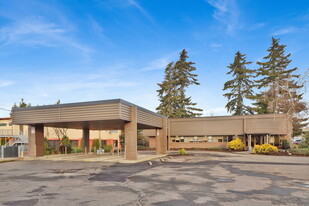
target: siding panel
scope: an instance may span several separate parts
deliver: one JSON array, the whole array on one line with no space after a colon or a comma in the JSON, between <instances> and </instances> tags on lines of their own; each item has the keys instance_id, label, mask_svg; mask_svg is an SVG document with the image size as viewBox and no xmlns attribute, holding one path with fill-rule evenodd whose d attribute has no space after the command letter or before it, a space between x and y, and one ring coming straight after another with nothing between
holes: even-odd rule
<instances>
[{"instance_id":1,"label":"siding panel","mask_svg":"<svg viewBox=\"0 0 309 206\"><path fill-rule=\"evenodd\" d=\"M17 111L13 112L13 124L22 124L47 123L58 122L79 121L100 120L115 119L119 119L119 103L115 104L88 105L84 106L61 107L51 109L47 109L43 108L42 109L24 110Z\"/></svg>"},{"instance_id":2,"label":"siding panel","mask_svg":"<svg viewBox=\"0 0 309 206\"><path fill-rule=\"evenodd\" d=\"M125 104L120 104L120 118L127 121L130 121L131 117L131 107Z\"/></svg>"},{"instance_id":3,"label":"siding panel","mask_svg":"<svg viewBox=\"0 0 309 206\"><path fill-rule=\"evenodd\" d=\"M138 109L137 112L137 121L140 125L141 124L147 125L155 127L162 128L162 117L157 116Z\"/></svg>"},{"instance_id":4,"label":"siding panel","mask_svg":"<svg viewBox=\"0 0 309 206\"><path fill-rule=\"evenodd\" d=\"M250 119L246 119L246 132L254 134L255 133L260 133L279 134L287 134L288 130L287 132L288 119L281 117L272 117L274 118L270 118Z\"/></svg>"}]
</instances>

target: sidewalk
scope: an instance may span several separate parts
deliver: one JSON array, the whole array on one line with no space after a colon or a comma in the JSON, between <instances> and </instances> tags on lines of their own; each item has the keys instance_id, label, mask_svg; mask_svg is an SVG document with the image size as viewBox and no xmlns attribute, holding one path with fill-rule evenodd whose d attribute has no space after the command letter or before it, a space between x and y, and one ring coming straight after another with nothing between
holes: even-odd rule
<instances>
[{"instance_id":1,"label":"sidewalk","mask_svg":"<svg viewBox=\"0 0 309 206\"><path fill-rule=\"evenodd\" d=\"M140 162L147 161L154 159L165 157L166 155L143 154L138 154L137 159L138 160L125 160L124 155L120 155L102 154L69 154L65 155L63 154L60 154L56 155L48 155L40 157L25 157L24 160L41 160L62 161L73 161L94 162L105 162L126 163L136 163Z\"/></svg>"}]
</instances>

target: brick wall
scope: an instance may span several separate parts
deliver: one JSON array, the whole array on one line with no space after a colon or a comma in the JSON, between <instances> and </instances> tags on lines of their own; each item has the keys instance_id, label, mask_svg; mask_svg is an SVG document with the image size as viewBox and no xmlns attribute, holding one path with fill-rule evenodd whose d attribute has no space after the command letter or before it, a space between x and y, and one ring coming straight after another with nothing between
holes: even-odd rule
<instances>
[{"instance_id":1,"label":"brick wall","mask_svg":"<svg viewBox=\"0 0 309 206\"><path fill-rule=\"evenodd\" d=\"M199 142L191 143L173 142L169 142L169 148L172 149L180 149L185 148L183 149L198 148L211 148L222 147L226 147L227 142ZM149 137L149 147L155 148L156 146L156 139L155 137L151 137L150 139Z\"/></svg>"},{"instance_id":2,"label":"brick wall","mask_svg":"<svg viewBox=\"0 0 309 206\"><path fill-rule=\"evenodd\" d=\"M170 142L169 145L170 145L170 149L180 149L185 148L183 149L198 148L211 148L222 147L226 147L227 142L203 142L197 143L199 142L193 143L186 143L174 142Z\"/></svg>"},{"instance_id":3,"label":"brick wall","mask_svg":"<svg viewBox=\"0 0 309 206\"><path fill-rule=\"evenodd\" d=\"M156 138L154 137L150 137L149 140L149 147L152 148L156 148Z\"/></svg>"}]
</instances>

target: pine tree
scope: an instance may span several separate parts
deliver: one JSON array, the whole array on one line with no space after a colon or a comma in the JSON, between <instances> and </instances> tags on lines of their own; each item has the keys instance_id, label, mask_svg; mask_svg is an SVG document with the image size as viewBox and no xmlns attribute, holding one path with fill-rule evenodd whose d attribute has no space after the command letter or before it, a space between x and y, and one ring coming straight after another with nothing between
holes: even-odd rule
<instances>
[{"instance_id":1,"label":"pine tree","mask_svg":"<svg viewBox=\"0 0 309 206\"><path fill-rule=\"evenodd\" d=\"M288 69L288 67L291 62L292 61L288 58L292 55L290 54L285 55L285 49L286 45L280 44L280 39L276 39L272 37L272 43L271 47L267 50L269 53L266 57L262 58L267 62L257 62L260 67L257 71L256 76L261 78L256 81L259 89L265 89L255 96L256 103L254 105L256 106L255 111L259 113L288 113L293 119L293 132L296 136L302 126L306 124L302 122L307 120L305 118L300 118L299 114L307 110L307 106L303 99L303 95L300 91L304 84L300 84L298 80L300 76L293 73L298 69L296 68Z\"/></svg>"},{"instance_id":2,"label":"pine tree","mask_svg":"<svg viewBox=\"0 0 309 206\"><path fill-rule=\"evenodd\" d=\"M228 98L228 102L226 106L228 112L233 112L233 115L242 115L253 114L251 107L245 105L244 100L249 98L253 96L253 89L254 83L251 79L252 75L255 72L245 67L253 62L246 62L246 56L238 51L235 55L234 62L227 67L231 70L226 74L232 74L233 79L226 82L224 85L223 91L228 90L229 92L223 95Z\"/></svg>"},{"instance_id":3,"label":"pine tree","mask_svg":"<svg viewBox=\"0 0 309 206\"><path fill-rule=\"evenodd\" d=\"M12 112L13 108L22 107L31 107L31 103L27 103L29 104L25 103L25 102L23 98L21 98L21 100L18 106L15 102L14 105L12 107L10 114L11 118L12 116Z\"/></svg>"},{"instance_id":4,"label":"pine tree","mask_svg":"<svg viewBox=\"0 0 309 206\"><path fill-rule=\"evenodd\" d=\"M299 76L290 74L298 68L287 69L288 65L290 64L291 60L289 60L290 54L285 55L285 45L280 45L279 43L280 39L276 39L272 36L272 43L271 47L267 50L269 53L266 57L262 58L267 62L256 62L260 67L256 72L256 77L262 77L255 81L259 89L268 89L267 94L263 92L256 96L257 103L256 104L256 111L259 111L259 113L266 113L277 112L278 108L277 107L277 99L281 81L285 80L284 79L297 77Z\"/></svg>"},{"instance_id":5,"label":"pine tree","mask_svg":"<svg viewBox=\"0 0 309 206\"><path fill-rule=\"evenodd\" d=\"M177 92L174 81L173 80L173 76L174 62L170 62L167 66L165 70L164 82L158 84L159 88L161 89L157 90L160 103L160 105L155 109L162 115L168 117L174 117L174 112L176 105L177 99L176 101L177 96Z\"/></svg>"},{"instance_id":6,"label":"pine tree","mask_svg":"<svg viewBox=\"0 0 309 206\"><path fill-rule=\"evenodd\" d=\"M168 64L165 70L165 74L164 81L160 84L158 84L161 89L157 90L160 103L159 107L157 109L159 113L167 117L173 118L192 117L201 115L200 111L203 111L199 108L195 108L196 104L192 102L191 97L186 97L185 93L187 88L191 85L199 85L197 78L196 79L197 75L192 73L197 69L193 65L196 63L192 62L187 62L188 56L185 48L180 54L180 58L176 63L172 62Z\"/></svg>"}]
</instances>

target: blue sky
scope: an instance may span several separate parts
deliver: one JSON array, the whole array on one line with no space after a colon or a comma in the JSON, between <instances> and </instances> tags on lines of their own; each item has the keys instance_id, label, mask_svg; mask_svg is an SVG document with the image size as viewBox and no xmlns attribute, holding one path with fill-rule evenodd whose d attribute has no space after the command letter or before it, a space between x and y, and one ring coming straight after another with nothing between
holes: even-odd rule
<instances>
[{"instance_id":1,"label":"blue sky","mask_svg":"<svg viewBox=\"0 0 309 206\"><path fill-rule=\"evenodd\" d=\"M170 61L177 61L179 52L185 47L191 60L195 62L201 85L191 87L187 92L200 108L204 109L204 115L227 115L225 108L227 101L222 95L223 83L229 79L226 66L232 62L236 50L245 53L248 61L260 61L267 54L266 50L270 45L271 37L281 38L281 43L286 44L292 60L291 67L299 67L298 73L303 74L309 67L309 1L305 0L217 0L82 0L76 1L0 0L0 108L8 109L22 98L34 105L53 104L59 99L63 103L121 98L154 111L158 103L156 91L158 82L162 81L165 67ZM0 110L0 117L9 115L8 111ZM254 63L250 68L257 68ZM308 99L308 94L304 96Z\"/></svg>"}]
</instances>

